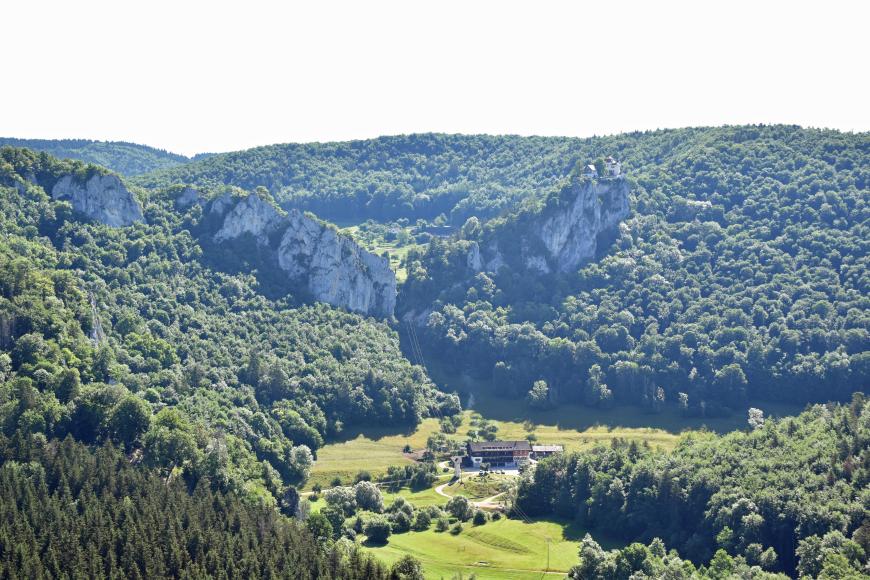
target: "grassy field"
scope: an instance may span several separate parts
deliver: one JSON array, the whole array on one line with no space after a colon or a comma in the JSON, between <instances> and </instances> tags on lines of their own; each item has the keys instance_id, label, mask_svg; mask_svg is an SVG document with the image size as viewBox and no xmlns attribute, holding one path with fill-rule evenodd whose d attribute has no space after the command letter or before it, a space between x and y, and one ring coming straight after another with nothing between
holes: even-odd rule
<instances>
[{"instance_id":1,"label":"grassy field","mask_svg":"<svg viewBox=\"0 0 870 580\"><path fill-rule=\"evenodd\" d=\"M373 476L381 475L389 466L412 462L401 452L407 443L414 449L424 449L428 437L439 430L438 420L434 419L425 419L415 430L405 433L374 428L366 429L365 434L356 432L345 434L345 438L341 441L331 443L318 450L318 456L306 489L318 483L326 488L334 477L340 477L344 483L352 482L355 475L362 470L368 470Z\"/></svg>"},{"instance_id":2,"label":"grassy field","mask_svg":"<svg viewBox=\"0 0 870 580\"><path fill-rule=\"evenodd\" d=\"M405 554L411 554L422 562L427 578L451 578L460 573L467 578L472 574L481 579L540 579L547 570L547 552L549 539L549 577L563 576L577 561L579 543L586 531L565 522L541 520L528 523L518 520L501 519L477 527L468 522L461 533L455 536L447 532L426 531L392 535L386 545L368 548L385 562L392 563ZM604 546L608 548L616 545L596 538Z\"/></svg>"},{"instance_id":3,"label":"grassy field","mask_svg":"<svg viewBox=\"0 0 870 580\"><path fill-rule=\"evenodd\" d=\"M479 413L498 427L497 437L501 439L524 439L529 432L534 433L539 443L556 443L564 445L567 451L587 449L599 443L607 443L615 438L644 442L668 450L676 445L682 433L688 430L705 428L719 432L745 428L747 419L743 413L727 418L703 419L683 418L676 408L668 407L659 415L646 414L638 407L619 407L604 411L577 405L562 405L551 411L531 411L522 402L500 399L483 391L475 393L474 411L465 411L463 423L451 438L462 441L466 438L473 412ZM326 487L335 476L348 483L361 470L367 470L375 476L385 471L387 467L411 461L401 451L407 443L415 450L424 448L428 437L440 431L437 419L426 419L414 430L407 433L369 428L363 433L351 432L341 441L331 443L320 449L307 489L316 483ZM795 406L760 405L768 417L799 413L800 408Z\"/></svg>"},{"instance_id":4,"label":"grassy field","mask_svg":"<svg viewBox=\"0 0 870 580\"><path fill-rule=\"evenodd\" d=\"M472 409L463 412L463 422L451 439L464 441L474 419L478 415L498 427L497 437L501 439L523 439L532 432L540 443L560 443L569 451L585 449L618 438L643 442L666 450L673 448L686 431L704 429L720 432L746 428L746 411L738 411L726 418L683 418L675 406L668 406L659 414L649 414L637 407L619 407L602 410L567 404L548 411L531 411L522 401L502 399L494 394L490 385L463 377L453 377L435 372L431 374L442 389L461 393L463 405L467 406L469 394L474 392ZM576 563L579 543L585 532L572 523L548 520L525 522L506 518L477 527L468 522L459 536L433 530L392 535L385 546L366 546L385 562L392 563L406 553L422 561L427 578L475 577L482 579L525 579L563 576ZM402 451L406 444L415 450L423 449L429 436L440 432L438 420L425 419L417 428L406 432L383 429L367 429L363 432L346 431L341 441L335 441L321 448L307 488L317 483L327 488L333 478L338 477L349 485L359 471L366 470L376 477L390 466L412 461ZM449 496L460 494L474 500L480 500L499 493L506 477L494 474L488 482L465 478L462 484L455 482L442 489ZM430 505L444 505L448 499L435 492L435 487L450 480L451 474L441 474L432 488L420 491L402 489L395 493L384 493L384 501L387 506L400 494L417 508ZM800 407L754 403L769 417L800 413ZM604 548L615 547L614 543L596 534L595 538ZM321 497L311 508L316 511L325 503ZM549 568L546 562L549 542Z\"/></svg>"}]
</instances>

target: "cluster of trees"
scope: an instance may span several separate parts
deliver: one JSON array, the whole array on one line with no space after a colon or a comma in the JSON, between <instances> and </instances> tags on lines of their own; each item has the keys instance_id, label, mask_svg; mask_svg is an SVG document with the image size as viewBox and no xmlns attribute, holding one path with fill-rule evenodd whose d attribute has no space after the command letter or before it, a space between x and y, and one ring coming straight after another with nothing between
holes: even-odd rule
<instances>
[{"instance_id":1,"label":"cluster of trees","mask_svg":"<svg viewBox=\"0 0 870 580\"><path fill-rule=\"evenodd\" d=\"M429 355L481 377L492 377L497 389L538 406L573 400L604 406L617 402L640 403L652 411L683 399L686 413L711 415L754 399L806 402L847 398L853 390L870 386L870 318L868 314L869 269L868 136L776 126L681 130L619 136L605 141L623 161L632 182L632 216L598 246L602 255L573 274L537 275L508 264L497 271L474 272L470 252L507 236L530 213L555 205L566 186L527 200L517 213L486 222L470 218L453 239L434 239L423 251L411 250L407 261L408 279L399 296L399 316L428 314L421 340Z\"/></svg>"},{"instance_id":2,"label":"cluster of trees","mask_svg":"<svg viewBox=\"0 0 870 580\"><path fill-rule=\"evenodd\" d=\"M629 580L633 578L666 578L670 580L723 580L737 578L760 580L785 580L791 577L780 572L770 572L776 565L775 553L770 549L760 552L756 549L745 555L732 556L724 549L719 548L708 564L697 566L689 560L681 558L677 550L666 550L664 542L656 537L647 545L635 542L621 549L605 551L588 533L581 542L579 553L580 562L569 571L568 577L573 580ZM796 551L801 559L795 575L802 579L825 580L860 580L868 577L866 551L856 542L845 538L841 532L833 531L823 537L813 536L801 541Z\"/></svg>"},{"instance_id":3,"label":"cluster of trees","mask_svg":"<svg viewBox=\"0 0 870 580\"><path fill-rule=\"evenodd\" d=\"M121 174L129 176L141 174L160 169L165 169L189 162L190 158L163 150L142 145L124 142L111 142L75 139L50 140L34 139L0 138L0 147L5 146L29 149L44 152L60 159L73 159L102 166Z\"/></svg>"},{"instance_id":4,"label":"cluster of trees","mask_svg":"<svg viewBox=\"0 0 870 580\"><path fill-rule=\"evenodd\" d=\"M402 356L396 332L386 323L319 304L302 304L290 295L266 297L253 274L223 272L203 257L203 248L193 234L202 219L198 205L181 214L175 207L176 192L136 192L144 200L147 223L119 229L78 220L67 203L52 201L45 191L60 175L106 170L19 149L1 148L0 153L0 329L0 426L8 437L18 431L62 438L69 434L84 442L114 441L132 453L141 451L149 464L169 471L179 467L192 482L206 474L232 488L274 504L284 497L288 487L306 479L318 447L349 424L414 425L438 404L442 413L459 410L456 398L438 393L424 372Z\"/></svg>"},{"instance_id":5,"label":"cluster of trees","mask_svg":"<svg viewBox=\"0 0 870 580\"><path fill-rule=\"evenodd\" d=\"M759 563L750 564L744 556L731 557L725 550L719 550L707 566L696 567L692 562L681 558L676 550L667 551L664 543L657 537L647 545L636 542L624 548L605 551L588 533L582 540L579 552L580 562L569 571L568 577L572 580L629 580L633 578L666 578L672 580L725 580L731 578L743 578L757 580L785 580L790 578L786 575L765 571L771 565L762 557L758 558ZM822 575L827 579L849 577Z\"/></svg>"},{"instance_id":6,"label":"cluster of trees","mask_svg":"<svg viewBox=\"0 0 870 580\"><path fill-rule=\"evenodd\" d=\"M38 578L86 577L91 578L345 578L349 579L402 578L350 543L321 542L307 527L278 514L273 508L246 501L238 494L222 492L203 479L190 489L181 479L165 479L152 470L132 464L121 450L108 444L93 450L69 437L61 441L19 434L11 439L0 435L0 576Z\"/></svg>"},{"instance_id":7,"label":"cluster of trees","mask_svg":"<svg viewBox=\"0 0 870 580\"><path fill-rule=\"evenodd\" d=\"M427 531L434 522L436 531L441 532L449 530L455 534L461 532L463 523L471 520L475 526L486 524L490 518L485 512L475 508L465 496L454 496L442 507L434 505L416 508L403 497L396 497L389 506L385 506L380 489L370 481L360 481L353 486L338 486L325 490L322 495L328 505L307 518L309 527L318 531L314 533L337 540L343 537L354 541L359 534L364 534L367 542L374 544L385 544L391 535L415 531ZM402 468L396 467L389 470L394 473L402 472Z\"/></svg>"},{"instance_id":8,"label":"cluster of trees","mask_svg":"<svg viewBox=\"0 0 870 580\"><path fill-rule=\"evenodd\" d=\"M437 469L435 463L428 461L412 463L389 466L385 473L379 477L379 481L387 489L391 491L397 491L403 487L407 487L414 491L430 488L437 478Z\"/></svg>"},{"instance_id":9,"label":"cluster of trees","mask_svg":"<svg viewBox=\"0 0 870 580\"><path fill-rule=\"evenodd\" d=\"M723 436L700 434L685 437L673 452L652 451L646 446L615 441L611 447L598 447L586 453L545 458L520 482L515 503L523 513L531 515L553 514L578 520L587 526L627 541L662 539L696 562L707 562L719 548L744 559L748 564L817 578L830 554L831 564L866 572L870 550L870 519L867 515L870 485L870 401L859 392L848 405L829 404L810 407L800 416L766 421L747 432L736 432Z\"/></svg>"}]
</instances>

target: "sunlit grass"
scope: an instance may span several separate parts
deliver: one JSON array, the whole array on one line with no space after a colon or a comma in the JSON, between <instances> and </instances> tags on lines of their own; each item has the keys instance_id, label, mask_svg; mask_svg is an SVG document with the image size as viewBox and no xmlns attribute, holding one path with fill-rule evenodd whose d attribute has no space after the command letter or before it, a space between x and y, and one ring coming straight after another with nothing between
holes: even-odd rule
<instances>
[{"instance_id":1,"label":"sunlit grass","mask_svg":"<svg viewBox=\"0 0 870 580\"><path fill-rule=\"evenodd\" d=\"M451 578L460 573L467 578L472 574L481 579L498 578L524 579L529 578L540 579L547 569L547 552L549 539L549 570L554 577L563 576L577 562L579 543L586 531L566 522L547 520L536 520L529 523L504 518L478 527L466 522L462 532L455 536L448 532L425 531L392 535L386 545L369 549L385 562L391 563L407 553L422 561L427 578ZM604 546L611 547L615 544L599 540Z\"/></svg>"}]
</instances>

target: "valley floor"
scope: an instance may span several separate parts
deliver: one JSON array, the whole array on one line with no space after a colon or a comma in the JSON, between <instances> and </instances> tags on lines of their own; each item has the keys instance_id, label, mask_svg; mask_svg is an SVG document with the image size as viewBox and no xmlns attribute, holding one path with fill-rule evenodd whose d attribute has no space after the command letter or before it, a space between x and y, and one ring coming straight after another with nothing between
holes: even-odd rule
<instances>
[{"instance_id":1,"label":"valley floor","mask_svg":"<svg viewBox=\"0 0 870 580\"><path fill-rule=\"evenodd\" d=\"M456 433L448 437L460 441L466 439L473 413L477 413L498 427L497 438L506 440L523 439L531 432L537 437L537 443L563 444L566 451L581 450L619 438L631 441L646 442L655 447L671 449L676 445L682 433L692 430L707 429L721 433L747 427L746 411L736 412L730 417L708 418L684 418L675 406L667 406L660 414L650 414L638 407L619 407L603 410L572 404L559 405L556 409L541 411L531 410L521 401L499 398L482 389L475 389L473 410L463 411L463 422ZM425 419L415 430L407 432L375 428L346 432L341 440L330 443L319 450L317 460L306 489L316 484L327 487L336 476L347 483L362 469L375 476L386 471L387 467L413 461L401 451L408 444L414 450L424 450L428 437L440 431L437 418ZM799 405L760 404L766 416L794 415L802 411ZM461 384L445 386L445 390L464 392ZM467 403L467 395L462 395L463 406Z\"/></svg>"},{"instance_id":2,"label":"valley floor","mask_svg":"<svg viewBox=\"0 0 870 580\"><path fill-rule=\"evenodd\" d=\"M551 520L527 521L503 518L480 526L467 522L459 534L435 531L434 526L427 531L393 534L385 545L364 545L386 563L392 563L407 553L420 560L428 578L476 577L482 579L525 579L563 576L576 563L579 544L586 531L571 522ZM473 408L463 412L463 421L456 433L448 436L458 441L466 439L473 417L478 414L498 427L497 437L501 439L524 439L529 432L534 433L539 443L562 443L568 451L584 449L619 438L641 442L665 449L672 449L685 431L708 429L720 432L746 428L745 411L726 418L703 419L683 418L676 408L668 407L658 414L648 414L635 407L620 407L603 411L577 405L562 405L550 411L533 411L521 402L498 398L483 389L475 389ZM357 473L363 469L376 477L390 466L414 460L402 451L406 444L414 450L425 449L427 438L440 432L438 419L425 419L414 431L400 432L378 429L346 433L343 441L334 442L321 449L307 489L316 484L328 488L337 477L346 485L352 484ZM443 463L441 472L432 487L421 491L384 492L385 506L401 495L416 508L432 505L443 506L451 496L464 495L481 507L492 509L498 503L510 476L493 474L484 480L468 475L460 482L452 481L452 471ZM765 414L780 416L800 412L798 406L762 405ZM606 548L617 547L617 543L594 533L596 541ZM322 497L311 505L315 512L325 505ZM457 385L448 390L465 391Z\"/></svg>"}]
</instances>

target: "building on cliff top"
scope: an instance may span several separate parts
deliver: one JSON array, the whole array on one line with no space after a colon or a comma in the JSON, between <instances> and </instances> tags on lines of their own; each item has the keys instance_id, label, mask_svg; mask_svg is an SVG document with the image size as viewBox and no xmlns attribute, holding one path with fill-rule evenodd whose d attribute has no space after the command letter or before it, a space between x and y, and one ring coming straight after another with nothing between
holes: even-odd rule
<instances>
[{"instance_id":1,"label":"building on cliff top","mask_svg":"<svg viewBox=\"0 0 870 580\"><path fill-rule=\"evenodd\" d=\"M618 177L621 173L621 163L613 158L612 156L609 156L605 159L604 176L613 178Z\"/></svg>"},{"instance_id":2,"label":"building on cliff top","mask_svg":"<svg viewBox=\"0 0 870 580\"><path fill-rule=\"evenodd\" d=\"M602 163L598 160L595 164L591 163L586 165L583 169L581 177L593 179L601 177L602 178L615 178L621 176L621 163L611 156L608 156L603 162L601 171L595 166Z\"/></svg>"}]
</instances>

